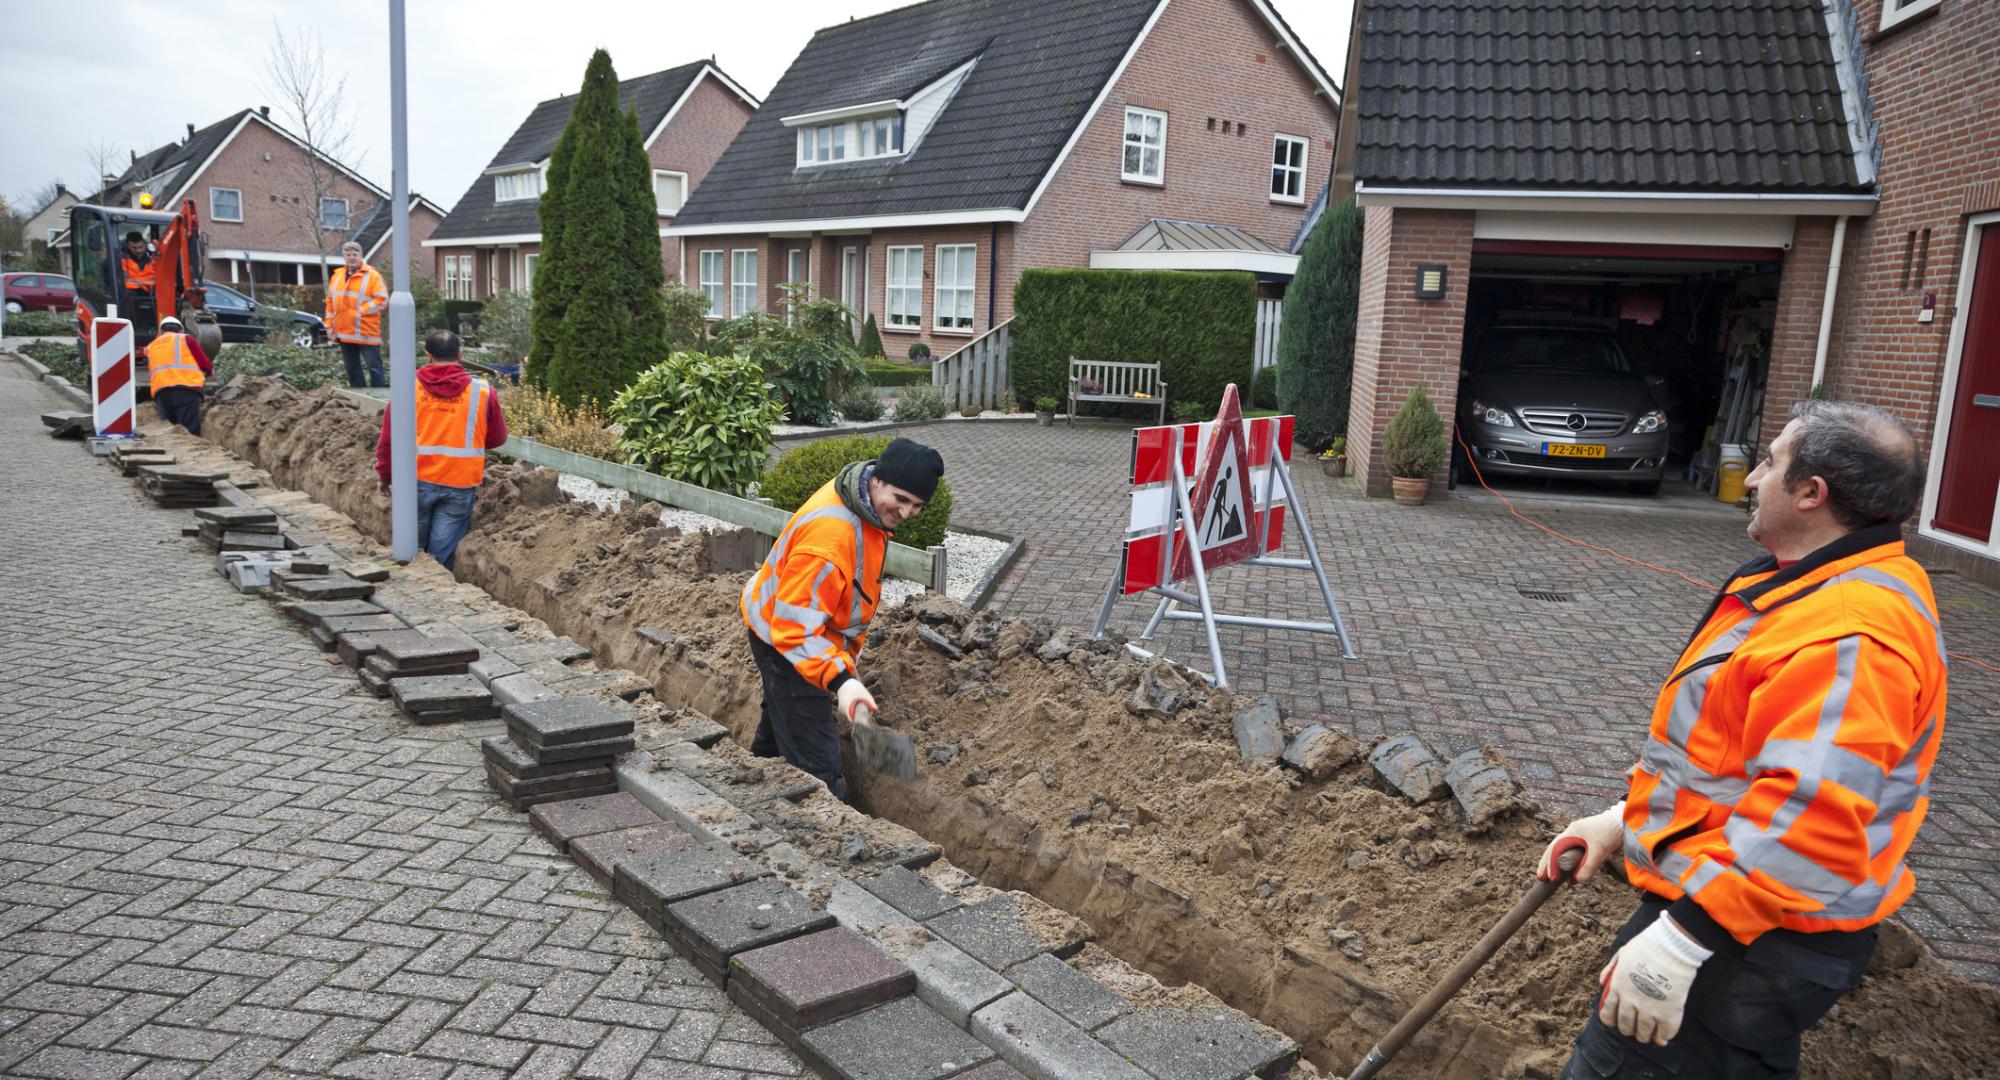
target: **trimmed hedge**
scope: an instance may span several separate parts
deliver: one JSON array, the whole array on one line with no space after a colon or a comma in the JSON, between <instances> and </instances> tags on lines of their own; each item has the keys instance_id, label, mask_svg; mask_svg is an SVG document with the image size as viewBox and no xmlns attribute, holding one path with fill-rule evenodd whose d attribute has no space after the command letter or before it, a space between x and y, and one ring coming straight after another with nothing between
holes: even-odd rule
<instances>
[{"instance_id":1,"label":"trimmed hedge","mask_svg":"<svg viewBox=\"0 0 2000 1080\"><path fill-rule=\"evenodd\" d=\"M887 435L856 435L813 441L787 454L763 473L758 493L782 509L793 512L849 463L877 459L893 438ZM943 543L954 501L948 481L940 480L938 488L923 511L894 531L893 538L897 542L920 550Z\"/></svg>"},{"instance_id":2,"label":"trimmed hedge","mask_svg":"<svg viewBox=\"0 0 2000 1080\"><path fill-rule=\"evenodd\" d=\"M1015 289L1012 364L1015 393L1027 399L1044 395L1066 398L1069 360L1161 363L1170 401L1219 402L1226 384L1237 383L1241 392L1249 390L1255 329L1256 282L1250 273L1052 269L1024 271Z\"/></svg>"},{"instance_id":3,"label":"trimmed hedge","mask_svg":"<svg viewBox=\"0 0 2000 1080\"><path fill-rule=\"evenodd\" d=\"M932 376L931 367L926 364L916 364L878 359L864 359L862 366L869 384L878 387L895 387L930 384Z\"/></svg>"}]
</instances>

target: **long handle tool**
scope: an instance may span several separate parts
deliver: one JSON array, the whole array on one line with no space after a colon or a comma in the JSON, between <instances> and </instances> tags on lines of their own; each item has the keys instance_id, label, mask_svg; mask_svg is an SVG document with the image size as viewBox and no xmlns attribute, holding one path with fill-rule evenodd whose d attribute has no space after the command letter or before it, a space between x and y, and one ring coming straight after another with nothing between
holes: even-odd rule
<instances>
[{"instance_id":1,"label":"long handle tool","mask_svg":"<svg viewBox=\"0 0 2000 1080\"><path fill-rule=\"evenodd\" d=\"M1571 879L1587 845L1581 837L1570 836L1559 845L1555 857L1558 877L1551 880L1538 880L1505 916L1475 944L1456 966L1379 1041L1349 1076L1348 1080L1365 1080L1376 1075L1443 1006L1539 908L1559 886Z\"/></svg>"},{"instance_id":2,"label":"long handle tool","mask_svg":"<svg viewBox=\"0 0 2000 1080\"><path fill-rule=\"evenodd\" d=\"M851 731L857 759L869 771L904 780L914 779L917 775L915 747L911 739L901 732L878 726L866 705L857 705Z\"/></svg>"}]
</instances>

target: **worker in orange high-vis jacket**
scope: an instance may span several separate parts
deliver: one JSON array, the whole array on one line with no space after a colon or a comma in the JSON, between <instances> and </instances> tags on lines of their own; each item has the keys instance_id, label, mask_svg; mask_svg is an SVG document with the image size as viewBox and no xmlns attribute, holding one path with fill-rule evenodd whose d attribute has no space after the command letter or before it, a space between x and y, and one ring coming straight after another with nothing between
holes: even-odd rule
<instances>
[{"instance_id":1,"label":"worker in orange high-vis jacket","mask_svg":"<svg viewBox=\"0 0 2000 1080\"><path fill-rule=\"evenodd\" d=\"M142 309L149 309L154 302L153 296L157 279L157 268L154 255L144 235L135 229L126 234L120 256L120 270L124 282L125 298L122 302L131 305L135 313Z\"/></svg>"},{"instance_id":2,"label":"worker in orange high-vis jacket","mask_svg":"<svg viewBox=\"0 0 2000 1080\"><path fill-rule=\"evenodd\" d=\"M343 265L334 270L327 287L325 307L328 336L340 345L350 387L387 387L381 359L381 314L388 305L388 291L382 274L364 262L362 248L358 243L348 242L342 246ZM363 381L365 365L367 382Z\"/></svg>"},{"instance_id":3,"label":"worker in orange high-vis jacket","mask_svg":"<svg viewBox=\"0 0 2000 1080\"><path fill-rule=\"evenodd\" d=\"M1587 880L1613 853L1622 853L1626 878L1642 892L1639 910L1618 935L1600 977L1603 992L1563 1074L1564 1080L1624 1077L1794 1077L1802 1034L1858 982L1874 949L1875 925L1910 897L1916 881L1903 859L1928 809L1930 777L1945 727L1947 655L1931 586L1923 569L1905 553L1900 527L1921 501L1926 466L1903 422L1877 408L1810 399L1801 403L1748 480L1756 502L1748 534L1770 552L1736 571L1721 588L1657 696L1647 742L1629 776L1628 796L1601 814L1574 821L1543 856L1540 873L1549 878L1556 845L1580 836L1587 850L1576 879Z\"/></svg>"},{"instance_id":4,"label":"worker in orange high-vis jacket","mask_svg":"<svg viewBox=\"0 0 2000 1080\"><path fill-rule=\"evenodd\" d=\"M486 450L505 444L508 432L496 390L484 380L472 378L459 363L461 348L457 335L443 330L431 332L424 344L429 363L417 369L415 428L419 547L447 569L453 568L457 547L468 531L484 469ZM375 455L379 492L386 497L391 491L392 464L389 410L385 409Z\"/></svg>"},{"instance_id":5,"label":"worker in orange high-vis jacket","mask_svg":"<svg viewBox=\"0 0 2000 1080\"><path fill-rule=\"evenodd\" d=\"M172 315L159 320L158 333L144 351L147 363L149 393L161 418L185 428L191 434L200 435L203 392L207 375L212 372L212 364L193 336L183 333L182 324Z\"/></svg>"},{"instance_id":6,"label":"worker in orange high-vis jacket","mask_svg":"<svg viewBox=\"0 0 2000 1080\"><path fill-rule=\"evenodd\" d=\"M780 757L824 782L837 798L847 799L835 722L836 711L853 723L870 723L877 702L861 681L857 659L880 597L881 576L889 533L924 510L943 474L943 460L935 449L898 437L873 461L851 463L800 506L743 592L740 606L763 687L761 719L750 750L759 757Z\"/></svg>"}]
</instances>

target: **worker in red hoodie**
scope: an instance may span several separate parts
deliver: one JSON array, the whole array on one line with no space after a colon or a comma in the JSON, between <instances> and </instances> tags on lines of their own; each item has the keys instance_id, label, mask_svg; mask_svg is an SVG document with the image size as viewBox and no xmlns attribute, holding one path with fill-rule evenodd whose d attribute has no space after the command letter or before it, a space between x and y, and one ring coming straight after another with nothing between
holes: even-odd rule
<instances>
[{"instance_id":1,"label":"worker in red hoodie","mask_svg":"<svg viewBox=\"0 0 2000 1080\"><path fill-rule=\"evenodd\" d=\"M417 370L415 432L418 487L418 546L448 570L452 568L457 547L468 530L483 473L486 450L505 444L508 433L496 391L486 381L472 378L460 364L460 341L453 332L438 330L426 337L425 350L430 362ZM391 492L390 414L385 408L375 455L380 491L385 496Z\"/></svg>"}]
</instances>

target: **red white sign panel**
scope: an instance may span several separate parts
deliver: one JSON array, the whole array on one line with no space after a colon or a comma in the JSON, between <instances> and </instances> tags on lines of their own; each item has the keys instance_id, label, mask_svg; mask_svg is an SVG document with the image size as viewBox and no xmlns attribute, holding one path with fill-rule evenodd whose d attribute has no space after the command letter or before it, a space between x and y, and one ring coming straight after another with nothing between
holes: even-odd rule
<instances>
[{"instance_id":1,"label":"red white sign panel","mask_svg":"<svg viewBox=\"0 0 2000 1080\"><path fill-rule=\"evenodd\" d=\"M99 317L93 320L89 327L93 417L95 432L101 436L129 436L134 434L134 411L136 404L134 377L134 334L129 320Z\"/></svg>"},{"instance_id":2,"label":"red white sign panel","mask_svg":"<svg viewBox=\"0 0 2000 1080\"><path fill-rule=\"evenodd\" d=\"M1193 575L1187 544L1190 530L1183 526L1172 539L1170 556L1166 527L1173 519L1172 460L1178 443L1195 523L1193 531L1205 571L1275 550L1283 543L1284 493L1273 472L1272 451L1286 461L1290 460L1294 417L1286 416L1241 420L1239 400L1232 385L1216 421L1138 429L1134 434L1131 511L1124 541L1125 561L1121 594L1130 595Z\"/></svg>"}]
</instances>

